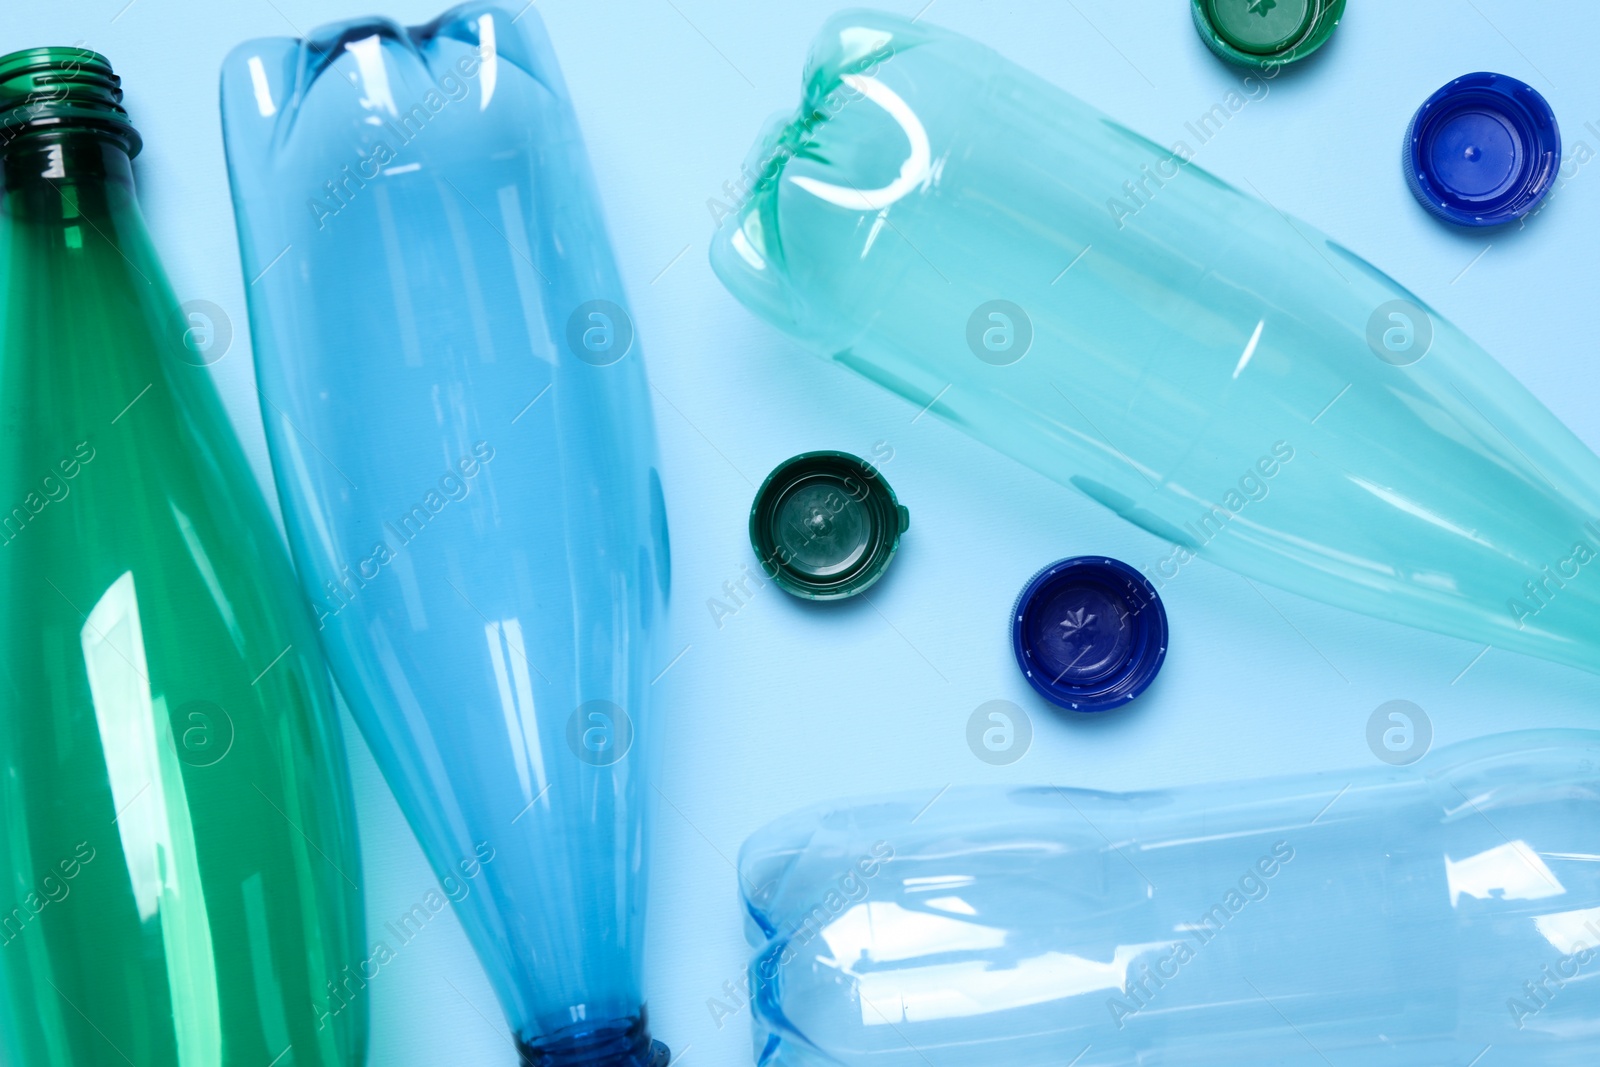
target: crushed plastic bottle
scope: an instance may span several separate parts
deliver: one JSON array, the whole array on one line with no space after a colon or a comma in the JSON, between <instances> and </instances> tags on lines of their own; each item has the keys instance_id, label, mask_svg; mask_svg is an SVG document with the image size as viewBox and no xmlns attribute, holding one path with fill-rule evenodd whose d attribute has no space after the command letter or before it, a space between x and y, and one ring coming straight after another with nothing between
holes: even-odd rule
<instances>
[{"instance_id":1,"label":"crushed plastic bottle","mask_svg":"<svg viewBox=\"0 0 1600 1067\"><path fill-rule=\"evenodd\" d=\"M1592 829L1600 815L1600 732L1552 731L1505 734L1437 750L1413 766L1120 794L1069 789L968 787L811 808L772 824L748 840L738 862L754 955L749 970L757 1063L764 1067L1048 1067L1214 1067L1221 1063L1316 1067L1433 1067L1493 1060L1523 1067L1576 1067L1593 1062L1600 1018L1600 855Z\"/></svg>"}]
</instances>

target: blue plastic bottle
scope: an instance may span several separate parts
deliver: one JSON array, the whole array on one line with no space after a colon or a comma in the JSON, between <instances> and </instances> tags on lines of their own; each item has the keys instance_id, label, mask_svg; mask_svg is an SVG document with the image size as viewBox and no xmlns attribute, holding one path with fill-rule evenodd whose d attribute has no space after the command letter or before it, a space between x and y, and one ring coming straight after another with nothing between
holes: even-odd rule
<instances>
[{"instance_id":1,"label":"blue plastic bottle","mask_svg":"<svg viewBox=\"0 0 1600 1067\"><path fill-rule=\"evenodd\" d=\"M528 1064L639 1065L666 1055L651 1043L641 983L649 761L656 727L651 684L658 671L669 579L666 523L646 378L565 86L536 13L473 3L413 29L378 19L324 26L305 40L254 40L236 49L223 66L223 112L266 429L292 549L338 683L478 952Z\"/></svg>"},{"instance_id":2,"label":"blue plastic bottle","mask_svg":"<svg viewBox=\"0 0 1600 1067\"><path fill-rule=\"evenodd\" d=\"M969 788L816 807L771 824L747 841L738 863L755 955L749 967L757 1060L761 1067L1063 1067L1216 1067L1220 1064L1271 1064L1277 1067L1434 1067L1498 1062L1523 1067L1576 1067L1593 1062L1600 1031L1600 856L1592 829L1600 817L1600 732L1552 731L1506 734L1443 749L1410 766L1123 795L1053 788Z\"/></svg>"},{"instance_id":3,"label":"blue plastic bottle","mask_svg":"<svg viewBox=\"0 0 1600 1067\"><path fill-rule=\"evenodd\" d=\"M1291 591L1377 616L1600 672L1600 460L1488 354L1393 279L1325 235L1207 173L1193 158L1195 143L1160 146L971 40L896 15L849 11L830 20L812 46L799 107L772 125L748 160L749 198L724 205L711 263L739 300L822 355L869 378L1058 482L1072 486L1173 545L1145 569L1158 588L1195 554Z\"/></svg>"}]
</instances>

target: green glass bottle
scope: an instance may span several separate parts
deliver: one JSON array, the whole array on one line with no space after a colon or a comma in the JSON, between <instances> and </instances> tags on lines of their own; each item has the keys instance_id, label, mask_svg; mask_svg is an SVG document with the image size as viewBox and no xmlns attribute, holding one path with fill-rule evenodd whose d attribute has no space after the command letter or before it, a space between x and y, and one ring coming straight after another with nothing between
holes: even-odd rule
<instances>
[{"instance_id":1,"label":"green glass bottle","mask_svg":"<svg viewBox=\"0 0 1600 1067\"><path fill-rule=\"evenodd\" d=\"M315 635L275 529L163 273L138 211L130 164L141 143L120 105L120 85L104 57L77 48L34 49L0 58L0 285L0 794L0 1062L15 1067L235 1067L358 1065L365 1057L367 976L357 846L342 741Z\"/></svg>"}]
</instances>

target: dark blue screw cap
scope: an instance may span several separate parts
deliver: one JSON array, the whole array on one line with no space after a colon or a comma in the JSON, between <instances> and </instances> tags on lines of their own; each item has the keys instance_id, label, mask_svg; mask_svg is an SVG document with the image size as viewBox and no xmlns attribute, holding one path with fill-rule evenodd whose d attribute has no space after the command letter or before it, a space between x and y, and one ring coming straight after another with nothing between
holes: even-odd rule
<instances>
[{"instance_id":1,"label":"dark blue screw cap","mask_svg":"<svg viewBox=\"0 0 1600 1067\"><path fill-rule=\"evenodd\" d=\"M1105 557L1086 556L1060 560L1037 573L1020 593L1012 613L1012 643L1019 666L1036 692L1058 706L1080 712L1100 712L1122 706L1146 691L1164 662L1168 639L1168 625L1164 607L1154 587L1144 576L1123 562Z\"/></svg>"},{"instance_id":2,"label":"dark blue screw cap","mask_svg":"<svg viewBox=\"0 0 1600 1067\"><path fill-rule=\"evenodd\" d=\"M1435 92L1414 115L1406 134L1402 160L1408 184L1418 201L1432 214L1454 224L1479 227L1502 224L1525 216L1546 196L1555 183L1561 160L1560 133L1553 111L1542 95L1525 83L1505 75L1479 71L1456 79Z\"/></svg>"}]
</instances>

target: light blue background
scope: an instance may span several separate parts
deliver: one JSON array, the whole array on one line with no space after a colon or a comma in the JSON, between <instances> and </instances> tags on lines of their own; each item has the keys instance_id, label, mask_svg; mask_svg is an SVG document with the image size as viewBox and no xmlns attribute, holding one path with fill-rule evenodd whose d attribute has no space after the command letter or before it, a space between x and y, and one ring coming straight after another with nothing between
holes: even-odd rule
<instances>
[{"instance_id":1,"label":"light blue background","mask_svg":"<svg viewBox=\"0 0 1600 1067\"><path fill-rule=\"evenodd\" d=\"M661 680L667 691L647 981L656 1032L690 1065L749 1064L748 1012L714 1019L745 959L732 863L745 836L784 811L835 795L977 783L1042 782L1117 790L1371 764L1366 721L1385 700L1411 699L1431 716L1438 745L1511 727L1595 725L1596 678L1570 670L1330 609L1193 562L1164 592L1174 636L1157 686L1123 714L1071 722L1032 696L1010 658L1005 625L1012 598L1033 570L1058 557L1096 551L1148 566L1169 549L1088 500L1032 474L874 386L809 356L733 302L706 266L710 211L769 113L794 106L803 54L833 3L730 0L539 1L582 121L652 376L672 527L677 661ZM1197 153L1198 164L1262 194L1375 262L1480 341L1593 447L1600 446L1600 373L1595 332L1600 253L1600 163L1576 164L1600 150L1600 6L1589 0L1352 0L1343 26L1324 52L1282 76ZM237 328L232 350L212 370L259 478L270 493L216 104L217 68L228 49L248 36L299 35L323 22L371 13L366 0L79 0L7 12L0 49L79 42L112 58L147 146L138 163L144 209L179 296L220 304ZM923 17L977 38L1161 143L1170 143L1241 80L1198 43L1185 0L933 0ZM870 455L875 448L913 523L889 576L863 601L818 610L767 586L718 628L706 604L753 562L744 525L755 485L792 452L831 447ZM1412 110L1449 78L1481 68L1515 74L1548 95L1563 128L1570 179L1526 229L1489 234L1449 231L1426 216L1404 188L1399 143ZM373 981L373 1065L514 1064L492 996L452 914L441 914ZM350 728L372 929L409 910L434 882L367 752ZM1008 768L981 763L966 746L967 717L989 699L1015 700L1032 717L1032 750ZM392 0L385 14L412 24L435 16L434 0ZM895 0L903 14L915 14L925 0Z\"/></svg>"}]
</instances>

